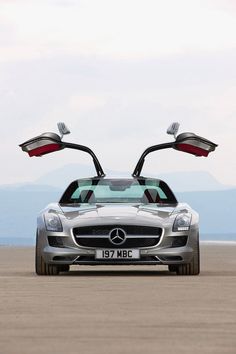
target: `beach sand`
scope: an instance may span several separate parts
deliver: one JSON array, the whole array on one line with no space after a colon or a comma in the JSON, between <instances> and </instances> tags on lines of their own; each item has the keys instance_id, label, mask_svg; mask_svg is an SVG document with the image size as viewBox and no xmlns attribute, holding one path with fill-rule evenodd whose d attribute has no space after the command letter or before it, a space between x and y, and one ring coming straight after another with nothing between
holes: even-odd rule
<instances>
[{"instance_id":1,"label":"beach sand","mask_svg":"<svg viewBox=\"0 0 236 354\"><path fill-rule=\"evenodd\" d=\"M180 353L220 353L236 353L236 245L214 244L201 244L201 276L178 276L170 274L166 267L142 266L77 267L66 275L50 277L42 277L34 275L34 248L24 248L4 247L0 248L0 354L58 354L123 353L161 353L165 354Z\"/></svg>"}]
</instances>

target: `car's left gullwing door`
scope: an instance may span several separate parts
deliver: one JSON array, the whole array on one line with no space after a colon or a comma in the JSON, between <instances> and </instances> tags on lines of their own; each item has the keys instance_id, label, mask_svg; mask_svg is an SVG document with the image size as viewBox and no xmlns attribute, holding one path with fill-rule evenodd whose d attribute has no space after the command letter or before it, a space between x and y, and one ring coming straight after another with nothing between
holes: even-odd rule
<instances>
[{"instance_id":1,"label":"car's left gullwing door","mask_svg":"<svg viewBox=\"0 0 236 354\"><path fill-rule=\"evenodd\" d=\"M106 175L105 174L102 168L100 163L95 154L91 149L86 146L62 141L63 136L70 133L70 132L64 123L58 123L58 127L61 134L61 137L57 134L49 132L44 133L40 135L30 139L23 143L19 145L22 149L24 151L28 153L30 157L37 157L67 148L74 149L82 151L89 153L93 160L94 165L98 176L102 177Z\"/></svg>"}]
</instances>

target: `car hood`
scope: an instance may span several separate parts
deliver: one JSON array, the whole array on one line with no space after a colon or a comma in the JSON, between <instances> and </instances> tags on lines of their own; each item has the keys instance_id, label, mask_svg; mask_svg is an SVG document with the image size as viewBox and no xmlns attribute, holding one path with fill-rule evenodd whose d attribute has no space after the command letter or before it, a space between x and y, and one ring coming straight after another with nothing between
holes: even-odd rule
<instances>
[{"instance_id":1,"label":"car hood","mask_svg":"<svg viewBox=\"0 0 236 354\"><path fill-rule=\"evenodd\" d=\"M61 210L65 217L69 220L89 222L95 222L95 220L101 222L107 220L111 221L118 220L126 222L128 221L135 221L147 219L150 222L152 218L156 221L159 219L166 219L177 210L179 209L179 205L169 205L151 204L147 205L141 204L130 205L124 204L95 204L91 205L87 204L72 206L60 206Z\"/></svg>"}]
</instances>

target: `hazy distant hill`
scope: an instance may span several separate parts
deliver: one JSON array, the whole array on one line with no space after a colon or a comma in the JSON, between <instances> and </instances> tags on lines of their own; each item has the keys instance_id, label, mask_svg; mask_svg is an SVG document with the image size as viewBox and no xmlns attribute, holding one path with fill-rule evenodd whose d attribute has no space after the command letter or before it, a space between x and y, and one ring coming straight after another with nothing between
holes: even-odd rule
<instances>
[{"instance_id":1,"label":"hazy distant hill","mask_svg":"<svg viewBox=\"0 0 236 354\"><path fill-rule=\"evenodd\" d=\"M50 202L57 201L60 197L63 191L62 189L49 186L39 185L20 185L22 186L0 187L0 245L3 238L11 240L17 238L27 239L28 238L35 239L36 219L38 212ZM236 234L235 220L236 210L236 187L235 189L216 191L208 191L180 192L176 193L178 200L187 202L195 209L199 212L200 216L201 234L218 234L217 239L223 239L226 237L222 234ZM233 239L232 235L229 239Z\"/></svg>"},{"instance_id":2,"label":"hazy distant hill","mask_svg":"<svg viewBox=\"0 0 236 354\"><path fill-rule=\"evenodd\" d=\"M62 191L53 187L37 185L24 185L14 188L13 186L0 188L0 238L13 238L18 237L27 238L34 237L36 224L36 217L39 211L45 207L50 202L57 201L62 193Z\"/></svg>"},{"instance_id":3,"label":"hazy distant hill","mask_svg":"<svg viewBox=\"0 0 236 354\"><path fill-rule=\"evenodd\" d=\"M231 190L217 191L204 191L176 193L178 200L187 202L192 207L199 213L200 217L200 225L202 233L207 233L219 234L232 233L236 235L236 226L235 222L236 210L236 189L229 189Z\"/></svg>"},{"instance_id":4,"label":"hazy distant hill","mask_svg":"<svg viewBox=\"0 0 236 354\"><path fill-rule=\"evenodd\" d=\"M230 189L230 187L222 184L215 179L212 175L207 172L203 171L189 172L181 171L183 172L165 173L166 174L161 173L154 176L166 181L171 187L175 191L197 191L208 190L206 191ZM68 164L61 168L55 170L41 177L34 182L37 184L50 185L62 188L64 189L71 181L80 178L95 175L95 171L93 166L84 165L80 164ZM108 176L130 176L132 171L126 172L120 172L104 169Z\"/></svg>"},{"instance_id":5,"label":"hazy distant hill","mask_svg":"<svg viewBox=\"0 0 236 354\"><path fill-rule=\"evenodd\" d=\"M158 176L159 178L165 180L171 187L175 191L187 192L196 191L214 191L230 189L235 187L224 185L218 181L209 173L205 171L197 171L191 172L181 171L179 172L160 174Z\"/></svg>"},{"instance_id":6,"label":"hazy distant hill","mask_svg":"<svg viewBox=\"0 0 236 354\"><path fill-rule=\"evenodd\" d=\"M65 189L70 182L79 178L90 177L92 177L96 175L96 173L95 169L92 165L74 164L69 164L57 169L50 172L49 173L42 176L35 181L36 184L43 184L52 185L61 188ZM110 170L106 170L107 175L112 176L126 176L130 174L123 172L118 172Z\"/></svg>"}]
</instances>

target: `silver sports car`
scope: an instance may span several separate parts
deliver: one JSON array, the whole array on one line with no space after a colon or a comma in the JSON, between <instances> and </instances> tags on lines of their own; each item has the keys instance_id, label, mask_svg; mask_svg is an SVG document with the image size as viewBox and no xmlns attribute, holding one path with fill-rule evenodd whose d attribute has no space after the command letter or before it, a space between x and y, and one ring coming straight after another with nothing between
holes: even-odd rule
<instances>
[{"instance_id":1,"label":"silver sports car","mask_svg":"<svg viewBox=\"0 0 236 354\"><path fill-rule=\"evenodd\" d=\"M198 213L185 203L179 203L170 188L164 181L154 178L140 176L145 157L150 152L167 148L172 148L199 156L207 156L217 145L192 133L184 133L179 135L174 142L152 146L144 151L131 177L123 178L106 178L101 166L93 152L87 147L75 144L62 142L62 138L53 133L45 133L20 145L31 156L39 156L65 148L72 148L88 152L92 156L98 176L73 181L64 192L59 202L50 204L39 214L37 221L36 250L35 258L36 274L41 275L55 275L69 270L71 265L167 265L170 272L174 272L180 275L196 275L200 273ZM179 125L175 123L169 128L168 133L175 135ZM69 132L65 125L61 123L59 129L62 135Z\"/></svg>"}]
</instances>

